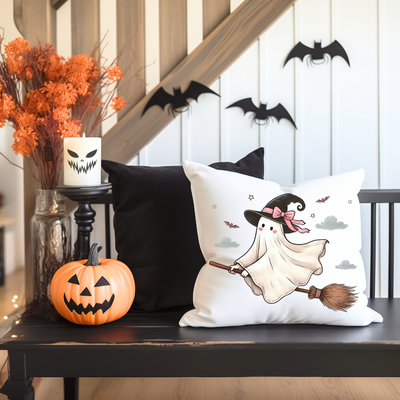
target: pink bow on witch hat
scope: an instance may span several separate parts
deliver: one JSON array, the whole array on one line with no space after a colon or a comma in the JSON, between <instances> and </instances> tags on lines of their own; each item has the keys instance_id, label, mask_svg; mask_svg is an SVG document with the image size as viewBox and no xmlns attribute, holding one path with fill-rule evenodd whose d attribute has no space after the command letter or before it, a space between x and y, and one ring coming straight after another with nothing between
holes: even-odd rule
<instances>
[{"instance_id":1,"label":"pink bow on witch hat","mask_svg":"<svg viewBox=\"0 0 400 400\"><path fill-rule=\"evenodd\" d=\"M291 210L288 211L288 205L292 203L299 203L297 210L302 212L305 208L305 202L299 197L290 193L287 193L276 197L267 203L267 204L261 211L247 210L244 213L245 218L253 225L257 227L260 217L263 217L278 223L282 224L285 233L291 233L295 232L306 233L310 231L306 228L303 228L298 225L305 225L304 221L294 219L295 211Z\"/></svg>"}]
</instances>

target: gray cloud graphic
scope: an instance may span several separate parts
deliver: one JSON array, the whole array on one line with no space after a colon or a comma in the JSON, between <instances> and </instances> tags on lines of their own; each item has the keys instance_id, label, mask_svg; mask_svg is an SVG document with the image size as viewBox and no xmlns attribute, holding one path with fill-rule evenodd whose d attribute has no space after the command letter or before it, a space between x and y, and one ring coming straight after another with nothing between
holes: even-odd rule
<instances>
[{"instance_id":1,"label":"gray cloud graphic","mask_svg":"<svg viewBox=\"0 0 400 400\"><path fill-rule=\"evenodd\" d=\"M335 266L335 268L340 269L346 270L350 269L354 269L358 267L357 266L353 264L349 263L351 262L347 260L343 260L340 264Z\"/></svg>"},{"instance_id":2,"label":"gray cloud graphic","mask_svg":"<svg viewBox=\"0 0 400 400\"><path fill-rule=\"evenodd\" d=\"M338 221L337 217L331 215L331 216L326 217L324 221L320 223L316 224L316 228L321 229L329 230L344 229L348 227L348 225L341 221Z\"/></svg>"},{"instance_id":3,"label":"gray cloud graphic","mask_svg":"<svg viewBox=\"0 0 400 400\"><path fill-rule=\"evenodd\" d=\"M215 243L215 247L226 248L235 248L239 247L239 245L238 243L233 241L228 237L224 237L219 243Z\"/></svg>"}]
</instances>

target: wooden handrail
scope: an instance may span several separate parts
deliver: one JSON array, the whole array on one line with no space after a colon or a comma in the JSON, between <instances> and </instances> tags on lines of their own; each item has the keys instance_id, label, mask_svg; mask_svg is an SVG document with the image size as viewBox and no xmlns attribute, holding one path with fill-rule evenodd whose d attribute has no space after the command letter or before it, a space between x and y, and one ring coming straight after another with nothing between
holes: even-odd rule
<instances>
[{"instance_id":1,"label":"wooden handrail","mask_svg":"<svg viewBox=\"0 0 400 400\"><path fill-rule=\"evenodd\" d=\"M67 0L51 0L51 4L54 9L57 10L65 3L66 3Z\"/></svg>"},{"instance_id":2,"label":"wooden handrail","mask_svg":"<svg viewBox=\"0 0 400 400\"><path fill-rule=\"evenodd\" d=\"M295 0L246 0L232 13L191 53L179 64L146 96L139 101L103 138L102 158L125 163L131 159L147 144L168 124L173 120L173 116L155 107L149 109L142 117L142 112L150 97L162 86L167 91L172 92L173 87L181 87L184 91L192 80L197 81L209 86L267 29L290 7L294 4Z\"/></svg>"}]
</instances>

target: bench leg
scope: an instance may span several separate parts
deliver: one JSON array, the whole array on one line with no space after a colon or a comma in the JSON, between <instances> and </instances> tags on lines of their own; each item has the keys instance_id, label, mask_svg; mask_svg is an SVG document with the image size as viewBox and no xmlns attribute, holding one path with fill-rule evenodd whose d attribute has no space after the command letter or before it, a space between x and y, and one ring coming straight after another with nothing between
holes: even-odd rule
<instances>
[{"instance_id":1,"label":"bench leg","mask_svg":"<svg viewBox=\"0 0 400 400\"><path fill-rule=\"evenodd\" d=\"M78 400L79 398L79 378L71 377L64 377L64 400Z\"/></svg>"},{"instance_id":2,"label":"bench leg","mask_svg":"<svg viewBox=\"0 0 400 400\"><path fill-rule=\"evenodd\" d=\"M26 359L24 351L19 350L17 351L9 351L9 378L0 390L0 392L6 395L9 400L34 400L34 389L32 385L33 377L26 377Z\"/></svg>"},{"instance_id":3,"label":"bench leg","mask_svg":"<svg viewBox=\"0 0 400 400\"><path fill-rule=\"evenodd\" d=\"M0 390L0 393L5 394L9 400L34 400L34 389L32 385L33 378L30 378L26 381L13 381L7 380L3 386Z\"/></svg>"}]
</instances>

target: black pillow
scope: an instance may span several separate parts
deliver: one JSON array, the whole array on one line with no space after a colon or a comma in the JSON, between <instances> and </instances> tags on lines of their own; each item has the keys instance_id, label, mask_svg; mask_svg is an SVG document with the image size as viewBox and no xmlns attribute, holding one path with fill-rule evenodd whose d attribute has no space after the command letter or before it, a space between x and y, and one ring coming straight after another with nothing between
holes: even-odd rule
<instances>
[{"instance_id":1,"label":"black pillow","mask_svg":"<svg viewBox=\"0 0 400 400\"><path fill-rule=\"evenodd\" d=\"M119 260L126 264L132 271L136 285L136 293L132 308L149 311L184 305L192 305L192 292L197 275L205 261L199 246L190 183L184 173L182 166L149 167L143 166L127 166L116 162L103 160L102 167L109 175L113 193L115 244ZM264 173L264 148L259 148L236 163L222 162L211 164L213 168L235 172L263 179Z\"/></svg>"}]
</instances>

